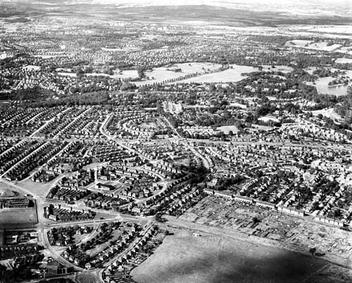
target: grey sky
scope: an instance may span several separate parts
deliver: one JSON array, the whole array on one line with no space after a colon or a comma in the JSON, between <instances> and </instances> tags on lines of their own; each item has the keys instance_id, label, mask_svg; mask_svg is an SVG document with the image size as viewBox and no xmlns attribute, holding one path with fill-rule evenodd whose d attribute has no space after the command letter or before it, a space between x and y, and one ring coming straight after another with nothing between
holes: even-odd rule
<instances>
[{"instance_id":1,"label":"grey sky","mask_svg":"<svg viewBox=\"0 0 352 283\"><path fill-rule=\"evenodd\" d=\"M259 11L263 10L267 11L282 12L294 15L327 15L352 16L352 0L172 0L174 1L166 0L0 0L0 2L8 2L12 3L17 2L42 3L53 4L51 3L60 4L84 3L105 4L113 4L125 6L147 6L170 5L209 5L221 7L246 9Z\"/></svg>"}]
</instances>

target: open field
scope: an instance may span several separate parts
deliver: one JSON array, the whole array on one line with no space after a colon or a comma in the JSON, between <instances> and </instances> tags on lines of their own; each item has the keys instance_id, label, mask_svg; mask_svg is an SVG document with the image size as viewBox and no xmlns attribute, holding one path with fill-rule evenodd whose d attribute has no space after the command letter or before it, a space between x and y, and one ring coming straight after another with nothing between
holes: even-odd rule
<instances>
[{"instance_id":1,"label":"open field","mask_svg":"<svg viewBox=\"0 0 352 283\"><path fill-rule=\"evenodd\" d=\"M32 193L33 195L41 198L45 198L50 189L54 184L57 180L57 179L52 180L51 182L45 183L40 183L34 182L29 179L28 179L26 180L25 180L18 182L18 185L26 189Z\"/></svg>"},{"instance_id":2,"label":"open field","mask_svg":"<svg viewBox=\"0 0 352 283\"><path fill-rule=\"evenodd\" d=\"M273 116L269 115L261 117L257 120L259 120L266 123L271 121L275 123L278 123L279 121L278 119Z\"/></svg>"},{"instance_id":3,"label":"open field","mask_svg":"<svg viewBox=\"0 0 352 283\"><path fill-rule=\"evenodd\" d=\"M312 31L322 33L341 34L352 34L352 29L351 25L321 25L319 26L311 26L310 29ZM307 26L308 28L310 27L308 26Z\"/></svg>"},{"instance_id":4,"label":"open field","mask_svg":"<svg viewBox=\"0 0 352 283\"><path fill-rule=\"evenodd\" d=\"M109 76L112 78L119 79L126 79L130 78L135 79L133 78L138 78L138 74L137 70L123 70L119 72L115 72L114 75Z\"/></svg>"},{"instance_id":5,"label":"open field","mask_svg":"<svg viewBox=\"0 0 352 283\"><path fill-rule=\"evenodd\" d=\"M222 71L209 74L206 74L192 78L180 81L182 82L180 83L191 83L189 82L198 83L203 83L224 82L237 82L245 78L247 76L241 75L244 73L248 73L257 71L259 69L249 66L231 65L232 68Z\"/></svg>"},{"instance_id":6,"label":"open field","mask_svg":"<svg viewBox=\"0 0 352 283\"><path fill-rule=\"evenodd\" d=\"M331 95L340 96L347 95L347 90L348 86L341 86L333 87L329 87L328 83L334 79L331 77L323 77L325 78L320 78L316 80L315 85L319 94L327 94ZM306 84L310 84L312 83L308 83Z\"/></svg>"},{"instance_id":7,"label":"open field","mask_svg":"<svg viewBox=\"0 0 352 283\"><path fill-rule=\"evenodd\" d=\"M352 63L352 59L350 58L340 58L336 59L335 63L344 64L349 63L347 64L351 64Z\"/></svg>"},{"instance_id":8,"label":"open field","mask_svg":"<svg viewBox=\"0 0 352 283\"><path fill-rule=\"evenodd\" d=\"M197 224L206 225L210 227L218 227L235 231L240 231L248 235L254 235L253 239L258 243L266 243L271 246L287 248L304 253L307 253L311 247L318 247L321 252L325 254L324 258L344 266L350 266L352 245L352 240L347 231L334 227L327 229L324 225L315 222L305 221L301 218L288 215L277 212L257 206L243 204L214 197L207 197L185 213L180 218ZM255 217L261 219L260 223L254 225L252 219Z\"/></svg>"},{"instance_id":9,"label":"open field","mask_svg":"<svg viewBox=\"0 0 352 283\"><path fill-rule=\"evenodd\" d=\"M170 66L166 66L155 68L151 71L149 70L145 72L147 79L145 80L136 82L136 86L161 82L166 80L175 79L186 75L198 73L203 75L207 71L212 71L217 69L221 67L221 64L207 63L201 63L196 62L192 63L185 63L175 64Z\"/></svg>"},{"instance_id":10,"label":"open field","mask_svg":"<svg viewBox=\"0 0 352 283\"><path fill-rule=\"evenodd\" d=\"M352 48L351 46L349 47L341 47L341 48L337 50L337 52L344 53L350 55L352 55Z\"/></svg>"},{"instance_id":11,"label":"open field","mask_svg":"<svg viewBox=\"0 0 352 283\"><path fill-rule=\"evenodd\" d=\"M347 95L347 93L348 85L341 85L333 86L329 87L329 82L333 81L336 78L332 77L323 77L317 79L314 84L311 82L307 82L305 83L309 85L313 85L316 87L319 94L327 94L331 95L340 96ZM332 68L332 71L343 71L347 77L352 77L352 71L348 70ZM344 58L340 58L336 60L336 63L349 63L349 60L352 60L352 59ZM315 67L310 67L305 69L308 73L312 75L313 73L317 68Z\"/></svg>"},{"instance_id":12,"label":"open field","mask_svg":"<svg viewBox=\"0 0 352 283\"><path fill-rule=\"evenodd\" d=\"M97 273L97 272L92 271L88 271L86 272L80 273L76 278L77 282L82 283L92 283L99 282L99 277Z\"/></svg>"},{"instance_id":13,"label":"open field","mask_svg":"<svg viewBox=\"0 0 352 283\"><path fill-rule=\"evenodd\" d=\"M331 52L340 48L342 46L339 44L329 44L329 42L327 41L316 42L309 40L301 40L297 39L299 40L293 40L286 43L287 46L294 47L309 49L316 50L328 51Z\"/></svg>"},{"instance_id":14,"label":"open field","mask_svg":"<svg viewBox=\"0 0 352 283\"><path fill-rule=\"evenodd\" d=\"M20 187L15 186L17 185L13 185L10 183L5 182L7 181L0 181L0 195L1 193L6 197L23 197L28 192L25 190L21 190Z\"/></svg>"},{"instance_id":15,"label":"open field","mask_svg":"<svg viewBox=\"0 0 352 283\"><path fill-rule=\"evenodd\" d=\"M321 114L325 117L327 117L336 121L341 121L342 119L342 117L338 114L336 112L334 109L335 108L328 108L319 110L312 111L312 113L315 117L316 116L320 114Z\"/></svg>"},{"instance_id":16,"label":"open field","mask_svg":"<svg viewBox=\"0 0 352 283\"><path fill-rule=\"evenodd\" d=\"M0 226L5 226L8 224L33 224L37 223L37 213L35 208L14 208L10 209L4 209L0 210Z\"/></svg>"},{"instance_id":17,"label":"open field","mask_svg":"<svg viewBox=\"0 0 352 283\"><path fill-rule=\"evenodd\" d=\"M231 130L234 133L238 133L238 129L237 126L233 125L229 125L231 126L222 126L217 128L217 130L219 130L225 133L226 134L228 134Z\"/></svg>"},{"instance_id":18,"label":"open field","mask_svg":"<svg viewBox=\"0 0 352 283\"><path fill-rule=\"evenodd\" d=\"M323 261L309 256L305 256L290 252L281 249L256 245L231 239L212 236L191 234L191 232L178 232L173 236L167 237L154 254L132 272L133 277L137 282L142 283L190 282L194 283L207 282L213 283L218 282L259 282L263 283L268 282L303 282L309 278L314 273L323 267L326 263ZM328 282L337 282L329 280Z\"/></svg>"}]
</instances>

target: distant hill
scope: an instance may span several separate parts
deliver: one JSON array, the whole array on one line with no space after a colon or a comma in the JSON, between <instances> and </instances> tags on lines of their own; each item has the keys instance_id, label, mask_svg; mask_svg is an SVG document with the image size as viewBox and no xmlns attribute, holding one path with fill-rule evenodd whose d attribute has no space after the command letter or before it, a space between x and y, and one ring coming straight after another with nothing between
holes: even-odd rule
<instances>
[{"instance_id":1,"label":"distant hill","mask_svg":"<svg viewBox=\"0 0 352 283\"><path fill-rule=\"evenodd\" d=\"M268 0L222 0L208 1L184 0L171 2L159 0L70 0L63 1L54 0L8 0L0 4L0 17L27 15L35 16L41 14L55 13L58 14L72 15L109 16L123 20L130 21L153 22L188 22L202 21L208 23L214 23L219 25L240 26L272 26L284 24L308 24L312 25L331 24L348 24L352 22L352 1L350 5L348 0L327 0L323 1L311 0L306 1L300 0L282 0L278 1ZM202 3L202 5L190 5L193 3ZM296 7L291 3L297 3Z\"/></svg>"}]
</instances>

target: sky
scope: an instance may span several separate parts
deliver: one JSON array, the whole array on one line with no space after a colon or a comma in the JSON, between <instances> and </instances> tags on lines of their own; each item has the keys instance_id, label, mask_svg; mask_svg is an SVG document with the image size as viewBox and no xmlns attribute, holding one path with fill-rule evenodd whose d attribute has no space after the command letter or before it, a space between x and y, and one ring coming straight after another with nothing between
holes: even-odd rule
<instances>
[{"instance_id":1,"label":"sky","mask_svg":"<svg viewBox=\"0 0 352 283\"><path fill-rule=\"evenodd\" d=\"M294 15L327 15L331 16L335 15L342 16L352 16L352 0L0 0L0 3L4 1L11 2L16 2L45 3L68 4L77 3L110 4L114 4L118 6L132 7L135 6L149 6L172 5L208 5L220 7L243 9L257 11L265 11L282 12Z\"/></svg>"},{"instance_id":2,"label":"sky","mask_svg":"<svg viewBox=\"0 0 352 283\"><path fill-rule=\"evenodd\" d=\"M333 15L342 16L352 16L352 0L172 0L104 0L90 0L96 3L105 4L105 3L130 6L147 6L170 5L209 5L221 7L242 9L258 11L266 11L281 12L293 15L320 15L335 16Z\"/></svg>"}]
</instances>

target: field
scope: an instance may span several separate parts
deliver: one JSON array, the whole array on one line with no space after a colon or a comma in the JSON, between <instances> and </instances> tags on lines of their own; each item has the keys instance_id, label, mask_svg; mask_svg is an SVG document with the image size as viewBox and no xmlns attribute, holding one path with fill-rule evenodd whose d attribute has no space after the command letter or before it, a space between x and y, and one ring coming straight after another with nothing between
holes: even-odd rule
<instances>
[{"instance_id":1,"label":"field","mask_svg":"<svg viewBox=\"0 0 352 283\"><path fill-rule=\"evenodd\" d=\"M307 254L310 248L318 245L319 251L325 254L324 258L340 264L344 266L349 266L352 259L352 239L347 231L334 227L327 228L322 224L315 222L305 221L301 218L292 216L257 206L249 205L214 197L206 197L180 217L180 219L197 224L203 225L211 229L211 227L219 227L228 231L241 231L246 238L249 234L258 243L266 244L272 246L293 249ZM253 224L254 217L260 219L260 223Z\"/></svg>"},{"instance_id":2,"label":"field","mask_svg":"<svg viewBox=\"0 0 352 283\"><path fill-rule=\"evenodd\" d=\"M340 96L347 95L347 91L348 87L347 85L340 85L333 87L329 87L328 83L332 81L336 78L332 77L323 77L317 79L314 84L311 82L307 82L305 83L309 85L313 85L316 87L319 94L327 94L331 95ZM332 68L331 71L336 71L340 70L345 72L345 76L352 78L352 72L351 70L347 70ZM337 63L348 63L350 59L352 63L352 59L344 58L338 58L340 59L336 59ZM309 74L313 74L314 70L318 69L314 67L310 67L305 69Z\"/></svg>"},{"instance_id":3,"label":"field","mask_svg":"<svg viewBox=\"0 0 352 283\"><path fill-rule=\"evenodd\" d=\"M4 209L0 210L0 226L5 226L9 224L33 224L37 223L37 216L36 209L34 208L17 208L15 209Z\"/></svg>"},{"instance_id":4,"label":"field","mask_svg":"<svg viewBox=\"0 0 352 283\"><path fill-rule=\"evenodd\" d=\"M92 283L99 282L99 277L97 273L98 272L90 271L86 271L88 272L83 272L79 274L78 274L76 278L77 282L84 283Z\"/></svg>"},{"instance_id":5,"label":"field","mask_svg":"<svg viewBox=\"0 0 352 283\"><path fill-rule=\"evenodd\" d=\"M103 76L112 78L117 79L134 79L138 78L138 74L137 70L122 70L124 71L119 71L114 73L113 75L109 75L104 73L88 73L85 75L90 76ZM76 73L70 72L58 72L59 75L64 76L75 77L77 76Z\"/></svg>"},{"instance_id":6,"label":"field","mask_svg":"<svg viewBox=\"0 0 352 283\"><path fill-rule=\"evenodd\" d=\"M332 81L335 78L329 77L323 77L325 78L320 78L316 80L315 85L319 94L327 94L331 95L340 96L347 95L347 86L343 86L331 87L328 86L328 83ZM306 84L310 84L312 83L308 83Z\"/></svg>"},{"instance_id":7,"label":"field","mask_svg":"<svg viewBox=\"0 0 352 283\"><path fill-rule=\"evenodd\" d=\"M209 74L206 74L180 81L182 83L188 83L192 82L197 83L207 83L224 82L222 83L229 82L237 82L247 77L242 75L244 73L248 73L258 71L258 69L250 66L231 65L232 68L222 71Z\"/></svg>"},{"instance_id":8,"label":"field","mask_svg":"<svg viewBox=\"0 0 352 283\"><path fill-rule=\"evenodd\" d=\"M337 52L344 53L350 55L352 55L352 48L351 46L349 47L341 47L341 48L337 50ZM350 63L352 62L348 62L346 63Z\"/></svg>"},{"instance_id":9,"label":"field","mask_svg":"<svg viewBox=\"0 0 352 283\"><path fill-rule=\"evenodd\" d=\"M132 272L133 279L140 283L164 283L179 282L206 283L249 282L258 282L262 283L269 282L273 283L282 282L314 282L307 280L310 276L325 265L324 261L309 256L305 256L290 252L281 249L261 246L228 238L213 236L193 234L190 232L178 232L173 236L167 237L161 246L156 250L154 254ZM326 281L329 282L338 282L336 281Z\"/></svg>"},{"instance_id":10,"label":"field","mask_svg":"<svg viewBox=\"0 0 352 283\"><path fill-rule=\"evenodd\" d=\"M336 59L335 63L344 64L346 63L350 64L352 63L352 59L350 58L339 58L337 59Z\"/></svg>"},{"instance_id":11,"label":"field","mask_svg":"<svg viewBox=\"0 0 352 283\"><path fill-rule=\"evenodd\" d=\"M196 63L189 63L175 64L170 66L166 66L155 68L151 71L146 71L145 74L147 79L142 81L136 82L137 86L154 83L177 78L182 77L186 75L196 73L203 74L207 71L211 71L220 68L221 65L212 63L200 63L194 62ZM179 71L175 71L179 69Z\"/></svg>"},{"instance_id":12,"label":"field","mask_svg":"<svg viewBox=\"0 0 352 283\"><path fill-rule=\"evenodd\" d=\"M28 191L30 191L33 195L41 198L45 198L50 189L50 188L54 186L54 184L57 180L55 179L50 182L46 183L40 183L34 182L29 179L27 179L17 183L18 185L22 187Z\"/></svg>"},{"instance_id":13,"label":"field","mask_svg":"<svg viewBox=\"0 0 352 283\"><path fill-rule=\"evenodd\" d=\"M138 73L137 70L124 70L119 72L118 72L111 76L110 77L117 79L124 79L133 78L133 79L138 77Z\"/></svg>"},{"instance_id":14,"label":"field","mask_svg":"<svg viewBox=\"0 0 352 283\"><path fill-rule=\"evenodd\" d=\"M336 34L352 34L352 29L351 25L320 25L322 26L311 27L311 30L315 32L329 33Z\"/></svg>"},{"instance_id":15,"label":"field","mask_svg":"<svg viewBox=\"0 0 352 283\"><path fill-rule=\"evenodd\" d=\"M228 134L231 130L235 135L238 131L238 130L237 126L233 125L234 126L222 126L217 128L217 130L219 130L225 133L226 134Z\"/></svg>"},{"instance_id":16,"label":"field","mask_svg":"<svg viewBox=\"0 0 352 283\"><path fill-rule=\"evenodd\" d=\"M336 112L333 108L327 108L325 109L318 110L312 111L312 113L315 117L316 116L320 114L321 114L326 117L327 117L336 121L341 121L342 119L342 117L338 114Z\"/></svg>"},{"instance_id":17,"label":"field","mask_svg":"<svg viewBox=\"0 0 352 283\"><path fill-rule=\"evenodd\" d=\"M144 80L133 82L138 86L162 82L166 80L176 79L191 74L199 74L195 77L182 80L179 82L186 83L192 82L199 83L226 82L238 82L246 77L241 74L258 71L258 69L250 66L244 66L232 64L230 69L218 72L206 74L206 72L211 72L220 68L221 64L193 62L191 63L183 63L154 68L153 70L147 70L145 73L146 78ZM137 70L123 70L112 75L93 73L88 73L87 76L102 75L117 79L127 79L129 78L134 79L138 78ZM263 65L263 71L280 71L286 73L291 72L292 68L285 66L276 66L274 67ZM76 73L63 72L59 72L59 75L76 77Z\"/></svg>"},{"instance_id":18,"label":"field","mask_svg":"<svg viewBox=\"0 0 352 283\"><path fill-rule=\"evenodd\" d=\"M27 189L26 187L18 186L18 184L13 184L3 180L4 181L0 181L0 193L2 192L6 192L7 195L11 195L23 197L24 196L27 194L32 195L32 191L28 190Z\"/></svg>"},{"instance_id":19,"label":"field","mask_svg":"<svg viewBox=\"0 0 352 283\"><path fill-rule=\"evenodd\" d=\"M329 45L328 41L315 42L308 40L294 40L286 42L286 45L291 47L295 47L308 49L317 50L327 51L331 52L340 48L342 46L339 44L333 44Z\"/></svg>"},{"instance_id":20,"label":"field","mask_svg":"<svg viewBox=\"0 0 352 283\"><path fill-rule=\"evenodd\" d=\"M263 122L267 123L271 121L275 123L278 123L279 121L278 119L273 116L269 115L261 117L257 120L259 120Z\"/></svg>"}]
</instances>

